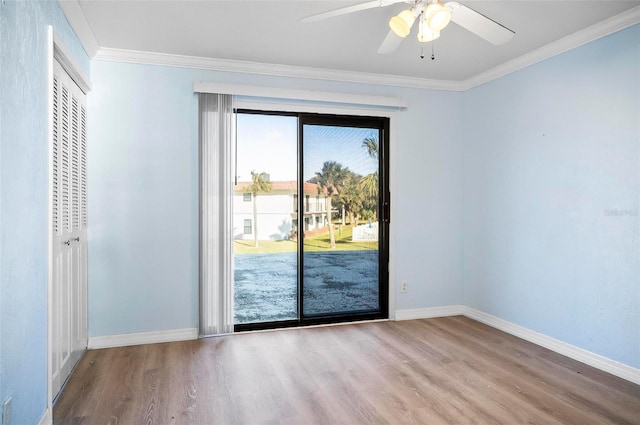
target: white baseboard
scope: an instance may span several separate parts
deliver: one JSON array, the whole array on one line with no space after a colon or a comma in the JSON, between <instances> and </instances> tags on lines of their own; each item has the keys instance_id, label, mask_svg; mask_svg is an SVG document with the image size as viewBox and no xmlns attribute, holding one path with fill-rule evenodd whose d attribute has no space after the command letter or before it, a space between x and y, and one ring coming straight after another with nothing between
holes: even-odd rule
<instances>
[{"instance_id":1,"label":"white baseboard","mask_svg":"<svg viewBox=\"0 0 640 425\"><path fill-rule=\"evenodd\" d=\"M572 345L513 323L472 308L464 306L463 310L463 314L468 317L475 320L548 349L606 372L637 384L640 384L640 369L638 369L578 347Z\"/></svg>"},{"instance_id":2,"label":"white baseboard","mask_svg":"<svg viewBox=\"0 0 640 425\"><path fill-rule=\"evenodd\" d=\"M426 308L397 310L395 312L395 320L407 320L427 318L445 317L448 316L462 315L463 313L464 306L460 305L453 305L447 306Z\"/></svg>"},{"instance_id":3,"label":"white baseboard","mask_svg":"<svg viewBox=\"0 0 640 425\"><path fill-rule=\"evenodd\" d=\"M38 422L37 421L37 425L52 425L52 419L51 412L48 407L43 413Z\"/></svg>"},{"instance_id":4,"label":"white baseboard","mask_svg":"<svg viewBox=\"0 0 640 425\"><path fill-rule=\"evenodd\" d=\"M447 306L427 308L398 310L395 311L395 320L406 320L463 315L470 318L558 353L629 381L640 385L640 369L636 368L564 342L470 307L462 305ZM180 329L90 337L88 343L88 349L96 349L188 340L198 339L198 328L185 328ZM50 412L46 410L37 425L51 424Z\"/></svg>"},{"instance_id":5,"label":"white baseboard","mask_svg":"<svg viewBox=\"0 0 640 425\"><path fill-rule=\"evenodd\" d=\"M640 369L636 368L564 342L505 320L464 305L454 305L450 306L417 309L395 310L395 320L405 320L431 318L462 315L538 345L616 376L640 385Z\"/></svg>"},{"instance_id":6,"label":"white baseboard","mask_svg":"<svg viewBox=\"0 0 640 425\"><path fill-rule=\"evenodd\" d=\"M147 344L179 341L190 340L194 340L198 338L198 328L184 328L182 329L177 329L146 332L110 335L102 336L90 337L88 341L88 349L95 349L120 347Z\"/></svg>"}]
</instances>

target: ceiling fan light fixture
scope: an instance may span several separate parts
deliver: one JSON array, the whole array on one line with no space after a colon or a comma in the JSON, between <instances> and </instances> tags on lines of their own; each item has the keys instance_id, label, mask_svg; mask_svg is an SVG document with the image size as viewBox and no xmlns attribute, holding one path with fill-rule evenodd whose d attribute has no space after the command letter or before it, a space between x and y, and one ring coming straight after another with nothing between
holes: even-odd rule
<instances>
[{"instance_id":1,"label":"ceiling fan light fixture","mask_svg":"<svg viewBox=\"0 0 640 425\"><path fill-rule=\"evenodd\" d=\"M451 19L451 9L439 2L431 3L425 8L424 15L424 20L429 28L432 32L438 32L445 28L449 23Z\"/></svg>"},{"instance_id":2,"label":"ceiling fan light fixture","mask_svg":"<svg viewBox=\"0 0 640 425\"><path fill-rule=\"evenodd\" d=\"M419 31L417 35L418 41L424 43L432 41L440 37L440 31L432 31L427 25L424 19L421 19L419 25Z\"/></svg>"},{"instance_id":3,"label":"ceiling fan light fixture","mask_svg":"<svg viewBox=\"0 0 640 425\"><path fill-rule=\"evenodd\" d=\"M390 19L389 24L390 29L398 36L404 38L408 36L410 32L412 26L415 20L415 16L414 12L410 9L406 9Z\"/></svg>"}]
</instances>

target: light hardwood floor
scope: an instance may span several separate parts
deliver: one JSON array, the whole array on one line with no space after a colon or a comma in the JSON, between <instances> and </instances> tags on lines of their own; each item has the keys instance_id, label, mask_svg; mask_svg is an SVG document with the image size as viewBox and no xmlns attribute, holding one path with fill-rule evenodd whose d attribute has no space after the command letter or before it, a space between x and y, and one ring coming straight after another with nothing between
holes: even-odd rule
<instances>
[{"instance_id":1,"label":"light hardwood floor","mask_svg":"<svg viewBox=\"0 0 640 425\"><path fill-rule=\"evenodd\" d=\"M240 334L201 340L88 351L81 361L54 408L54 424L394 424L640 424L640 386L595 369L462 316L395 322L382 322Z\"/></svg>"}]
</instances>

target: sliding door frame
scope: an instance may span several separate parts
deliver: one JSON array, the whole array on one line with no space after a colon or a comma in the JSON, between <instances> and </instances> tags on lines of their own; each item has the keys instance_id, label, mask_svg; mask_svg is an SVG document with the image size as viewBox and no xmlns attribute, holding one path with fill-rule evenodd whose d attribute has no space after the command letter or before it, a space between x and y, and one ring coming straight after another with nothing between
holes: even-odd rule
<instances>
[{"instance_id":1,"label":"sliding door frame","mask_svg":"<svg viewBox=\"0 0 640 425\"><path fill-rule=\"evenodd\" d=\"M305 125L314 125L338 127L376 129L380 134L379 145L378 172L380 177L379 182L378 209L377 214L379 222L378 259L378 293L379 307L378 311L349 312L308 316L304 315L304 277L299 277L298 310L298 319L301 326L349 321L384 319L388 319L388 254L389 250L388 241L389 229L388 231L390 197L388 169L389 118L346 115L322 114L300 114L298 124L299 164L304 164L304 144L303 129ZM298 258L300 271L304 271L304 237L298 237ZM298 221L300 226L304 209L304 196L298 196ZM304 179L299 175L299 193L303 192ZM303 234L302 229L298 233Z\"/></svg>"},{"instance_id":2,"label":"sliding door frame","mask_svg":"<svg viewBox=\"0 0 640 425\"><path fill-rule=\"evenodd\" d=\"M304 303L303 294L304 283L301 273L304 267L304 237L298 237L297 259L298 263L297 319L241 324L234 324L234 332L279 328L294 327L369 320L383 320L388 319L393 308L394 294L390 271L391 266L390 251L391 247L390 232L391 199L390 174L391 114L381 114L377 111L352 111L348 114L342 114L340 110L331 109L320 112L291 111L284 105L266 110L260 107L245 105L240 102L241 106L236 109L236 113L267 115L294 116L298 117L298 231L300 235L304 220L304 196L300 196L303 191L304 181L301 168L304 161L303 136L302 131L305 124L349 127L354 128L369 128L379 130L379 156L378 160L379 186L378 215L379 229L378 252L378 290L379 308L374 311L330 314L305 317L303 307Z\"/></svg>"}]
</instances>

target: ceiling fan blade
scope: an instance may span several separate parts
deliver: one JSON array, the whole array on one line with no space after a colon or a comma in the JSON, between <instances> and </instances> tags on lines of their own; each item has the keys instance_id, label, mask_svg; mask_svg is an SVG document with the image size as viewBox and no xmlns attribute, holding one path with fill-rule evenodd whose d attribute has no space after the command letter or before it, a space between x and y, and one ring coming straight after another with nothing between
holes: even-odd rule
<instances>
[{"instance_id":1,"label":"ceiling fan blade","mask_svg":"<svg viewBox=\"0 0 640 425\"><path fill-rule=\"evenodd\" d=\"M394 52L399 46L403 38L397 35L393 31L389 31L387 35L381 44L377 52L377 53L382 54L386 54Z\"/></svg>"},{"instance_id":2,"label":"ceiling fan blade","mask_svg":"<svg viewBox=\"0 0 640 425\"><path fill-rule=\"evenodd\" d=\"M511 40L515 33L511 30L474 10L467 7L456 2L449 2L445 4L452 9L452 15L451 20L457 24L471 32L495 45L501 45Z\"/></svg>"},{"instance_id":3,"label":"ceiling fan blade","mask_svg":"<svg viewBox=\"0 0 640 425\"><path fill-rule=\"evenodd\" d=\"M405 0L374 0L354 5L336 9L302 18L301 23L307 23L319 21L338 16L348 14L378 7L382 7L397 3L405 2Z\"/></svg>"}]
</instances>

